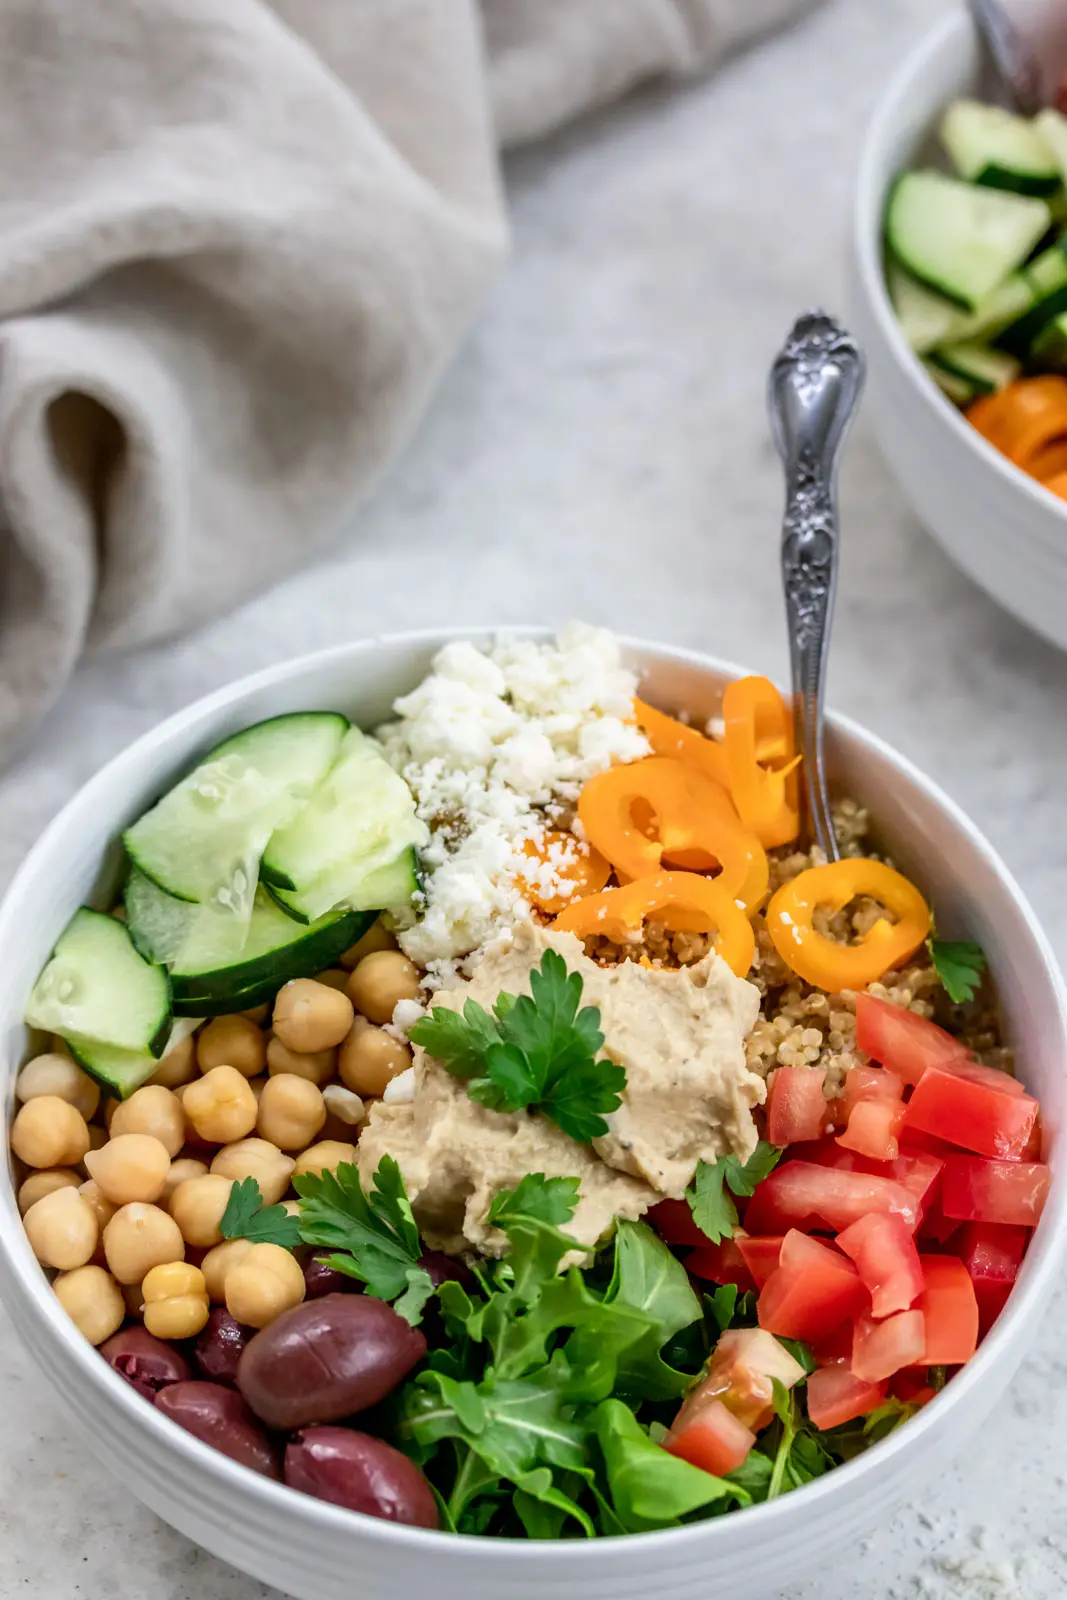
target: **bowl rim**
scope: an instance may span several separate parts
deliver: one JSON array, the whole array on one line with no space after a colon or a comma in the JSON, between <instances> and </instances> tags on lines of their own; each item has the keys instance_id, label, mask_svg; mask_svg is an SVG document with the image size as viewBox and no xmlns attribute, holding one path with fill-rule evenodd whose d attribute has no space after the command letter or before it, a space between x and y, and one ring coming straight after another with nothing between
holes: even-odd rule
<instances>
[{"instance_id":1,"label":"bowl rim","mask_svg":"<svg viewBox=\"0 0 1067 1600\"><path fill-rule=\"evenodd\" d=\"M213 1481L281 1519L298 1514L308 1531L374 1540L382 1547L435 1559L496 1561L504 1547L512 1560L569 1570L603 1559L604 1541L505 1539L407 1527L301 1495L299 1508L289 1487L250 1471L170 1422L105 1364L62 1311L18 1227L6 1238L0 1228L0 1265L17 1279L24 1302L46 1323L83 1384L124 1414L125 1422L174 1464L203 1475L206 1490ZM811 1516L902 1453L915 1453L929 1434L937 1433L1008 1353L1016 1331L1030 1321L1048 1297L1067 1257L1067 1181L1057 1172L1043 1220L1043 1238L1037 1250L1028 1251L1028 1275L971 1362L916 1417L867 1452L790 1494L700 1523L626 1536L626 1547L635 1553L698 1546L721 1528L737 1528L741 1516L746 1535L772 1537L807 1512ZM78 821L80 811L91 806L96 791L122 779L132 787L145 756L177 740L186 727L301 674L335 663L351 663L354 673L383 649L439 647L452 639L483 642L500 636L546 638L558 631L550 626L478 626L431 628L376 635L296 657L239 678L199 698L157 723L101 767L50 821L20 866L0 903L0 945L17 934L15 911L49 856L55 840ZM1067 990L1046 935L1010 871L970 819L942 789L885 741L842 714L828 713L831 731L886 762L944 813L999 882L1028 926L1067 1046ZM648 657L718 678L741 675L745 669L703 652L617 634L626 656ZM5 1163L1 1187L12 1191L10 1170Z\"/></svg>"},{"instance_id":2,"label":"bowl rim","mask_svg":"<svg viewBox=\"0 0 1067 1600\"><path fill-rule=\"evenodd\" d=\"M888 188L879 175L883 152L899 123L902 104L910 99L914 82L934 61L959 55L967 42L975 43L974 24L963 10L940 21L906 57L892 76L867 127L860 150L853 209L854 253L867 301L877 323L883 341L900 372L919 390L943 423L1010 486L1023 493L1047 521L1053 512L1059 522L1067 517L1067 503L1011 461L970 424L931 379L905 339L890 298L883 263L883 214ZM1048 530L1048 541L1057 553L1063 552L1063 529Z\"/></svg>"}]
</instances>

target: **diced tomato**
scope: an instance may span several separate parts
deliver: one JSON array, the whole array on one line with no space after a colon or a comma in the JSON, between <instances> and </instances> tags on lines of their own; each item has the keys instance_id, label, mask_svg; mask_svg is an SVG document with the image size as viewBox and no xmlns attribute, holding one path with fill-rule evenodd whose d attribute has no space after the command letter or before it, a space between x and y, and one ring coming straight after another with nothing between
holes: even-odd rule
<instances>
[{"instance_id":1,"label":"diced tomato","mask_svg":"<svg viewBox=\"0 0 1067 1600\"><path fill-rule=\"evenodd\" d=\"M937 1200L924 1214L916 1237L925 1243L934 1244L943 1248L947 1246L962 1226L958 1219L946 1218Z\"/></svg>"},{"instance_id":2,"label":"diced tomato","mask_svg":"<svg viewBox=\"0 0 1067 1600\"><path fill-rule=\"evenodd\" d=\"M944 1159L949 1155L957 1153L959 1147L933 1135L926 1133L919 1129L905 1125L901 1134L901 1148L903 1154L912 1155L918 1153L923 1153Z\"/></svg>"},{"instance_id":3,"label":"diced tomato","mask_svg":"<svg viewBox=\"0 0 1067 1600\"><path fill-rule=\"evenodd\" d=\"M852 1348L852 1328L850 1323L846 1322L825 1336L811 1342L811 1349L819 1366L850 1364Z\"/></svg>"},{"instance_id":4,"label":"diced tomato","mask_svg":"<svg viewBox=\"0 0 1067 1600\"><path fill-rule=\"evenodd\" d=\"M688 1254L684 1262L686 1269L695 1276L720 1285L735 1284L742 1292L757 1288L735 1237L713 1244L708 1241Z\"/></svg>"},{"instance_id":5,"label":"diced tomato","mask_svg":"<svg viewBox=\"0 0 1067 1600\"><path fill-rule=\"evenodd\" d=\"M922 1312L925 1328L925 1340L922 1354L914 1364L935 1365L962 1365L976 1352L979 1328L978 1306L970 1276L964 1263L951 1255L921 1255L925 1288L917 1308Z\"/></svg>"},{"instance_id":6,"label":"diced tomato","mask_svg":"<svg viewBox=\"0 0 1067 1600\"><path fill-rule=\"evenodd\" d=\"M1027 1162L1041 1162L1044 1151L1043 1129L1040 1113L1036 1119L1026 1146L1020 1155L1020 1159Z\"/></svg>"},{"instance_id":7,"label":"diced tomato","mask_svg":"<svg viewBox=\"0 0 1067 1600\"><path fill-rule=\"evenodd\" d=\"M808 1341L826 1336L867 1303L867 1293L853 1264L837 1250L796 1230L790 1230L783 1241L779 1268L772 1274L760 1294L757 1306L757 1316L761 1327L774 1334Z\"/></svg>"},{"instance_id":8,"label":"diced tomato","mask_svg":"<svg viewBox=\"0 0 1067 1600\"><path fill-rule=\"evenodd\" d=\"M876 1065L857 1065L849 1070L844 1079L844 1101L850 1110L857 1102L867 1100L902 1100L905 1085L903 1079L896 1074Z\"/></svg>"},{"instance_id":9,"label":"diced tomato","mask_svg":"<svg viewBox=\"0 0 1067 1600\"><path fill-rule=\"evenodd\" d=\"M924 1281L918 1253L912 1234L897 1215L871 1214L855 1223L837 1236L836 1244L854 1261L862 1283L870 1293L872 1314L879 1319L909 1309L923 1292Z\"/></svg>"},{"instance_id":10,"label":"diced tomato","mask_svg":"<svg viewBox=\"0 0 1067 1600\"><path fill-rule=\"evenodd\" d=\"M767 1138L773 1145L784 1146L806 1140L817 1140L821 1135L827 1120L827 1103L823 1093L824 1073L814 1068L785 1066L777 1068L771 1086L767 1118Z\"/></svg>"},{"instance_id":11,"label":"diced tomato","mask_svg":"<svg viewBox=\"0 0 1067 1600\"><path fill-rule=\"evenodd\" d=\"M735 1238L738 1248L757 1290L761 1290L771 1275L779 1266L783 1236L755 1237L736 1233Z\"/></svg>"},{"instance_id":12,"label":"diced tomato","mask_svg":"<svg viewBox=\"0 0 1067 1600\"><path fill-rule=\"evenodd\" d=\"M894 1375L890 1382L890 1388L895 1397L913 1405L922 1406L935 1396L936 1392L929 1384L927 1369L923 1368L903 1369Z\"/></svg>"},{"instance_id":13,"label":"diced tomato","mask_svg":"<svg viewBox=\"0 0 1067 1600\"><path fill-rule=\"evenodd\" d=\"M817 1429L830 1429L869 1413L884 1401L887 1391L886 1382L870 1383L856 1377L847 1365L835 1365L818 1369L809 1375L806 1387L809 1419Z\"/></svg>"},{"instance_id":14,"label":"diced tomato","mask_svg":"<svg viewBox=\"0 0 1067 1600\"><path fill-rule=\"evenodd\" d=\"M1025 1086L1010 1074L1000 1069L990 1067L974 1059L964 1058L950 1063L950 1069L955 1075L1018 1099L1026 1094Z\"/></svg>"},{"instance_id":15,"label":"diced tomato","mask_svg":"<svg viewBox=\"0 0 1067 1600\"><path fill-rule=\"evenodd\" d=\"M1011 1095L957 1074L949 1067L931 1066L924 1073L906 1107L905 1127L920 1129L980 1155L1005 1159L1018 1158L1025 1148L1038 1113L1038 1102L1027 1095Z\"/></svg>"},{"instance_id":16,"label":"diced tomato","mask_svg":"<svg viewBox=\"0 0 1067 1600\"><path fill-rule=\"evenodd\" d=\"M799 1145L791 1152L790 1164L800 1160L841 1171L888 1178L908 1189L921 1205L931 1203L944 1165L944 1158L916 1148L912 1144L893 1160L879 1160L844 1147L837 1139L827 1139L818 1142ZM955 1147L944 1145L945 1151L956 1154Z\"/></svg>"},{"instance_id":17,"label":"diced tomato","mask_svg":"<svg viewBox=\"0 0 1067 1600\"><path fill-rule=\"evenodd\" d=\"M956 1155L947 1160L942 1182L941 1205L946 1216L962 1220L1033 1227L1040 1218L1051 1182L1051 1171L1047 1164L985 1159Z\"/></svg>"},{"instance_id":18,"label":"diced tomato","mask_svg":"<svg viewBox=\"0 0 1067 1600\"><path fill-rule=\"evenodd\" d=\"M887 1174L910 1191L923 1208L931 1206L936 1201L946 1158L920 1151L906 1150L888 1164Z\"/></svg>"},{"instance_id":19,"label":"diced tomato","mask_svg":"<svg viewBox=\"0 0 1067 1600\"><path fill-rule=\"evenodd\" d=\"M791 1159L778 1166L757 1187L746 1212L745 1227L749 1234L782 1234L792 1228L823 1227L837 1232L871 1212L898 1213L913 1231L918 1221L919 1209L913 1193L901 1183L884 1177Z\"/></svg>"},{"instance_id":20,"label":"diced tomato","mask_svg":"<svg viewBox=\"0 0 1067 1600\"><path fill-rule=\"evenodd\" d=\"M719 1478L741 1466L756 1442L756 1435L719 1400L713 1399L681 1427L672 1428L662 1444L669 1453Z\"/></svg>"},{"instance_id":21,"label":"diced tomato","mask_svg":"<svg viewBox=\"0 0 1067 1600\"><path fill-rule=\"evenodd\" d=\"M661 1201L648 1211L646 1219L664 1242L677 1246L702 1246L709 1243L706 1235L696 1226L688 1203L684 1200L666 1199Z\"/></svg>"},{"instance_id":22,"label":"diced tomato","mask_svg":"<svg viewBox=\"0 0 1067 1600\"><path fill-rule=\"evenodd\" d=\"M878 1383L891 1377L902 1368L914 1365L923 1360L926 1341L923 1312L917 1308L897 1313L880 1321L862 1313L856 1320L853 1331L852 1371L857 1378L873 1383Z\"/></svg>"},{"instance_id":23,"label":"diced tomato","mask_svg":"<svg viewBox=\"0 0 1067 1600\"><path fill-rule=\"evenodd\" d=\"M890 1161L899 1156L899 1133L904 1121L906 1108L900 1101L889 1099L859 1100L852 1106L846 1130L836 1138L842 1147L877 1160Z\"/></svg>"},{"instance_id":24,"label":"diced tomato","mask_svg":"<svg viewBox=\"0 0 1067 1600\"><path fill-rule=\"evenodd\" d=\"M804 1369L776 1338L759 1328L730 1329L721 1335L711 1357L708 1374L687 1397L672 1426L672 1431L680 1431L712 1401L719 1401L746 1426L758 1432L773 1416L773 1379L789 1390L804 1376Z\"/></svg>"},{"instance_id":25,"label":"diced tomato","mask_svg":"<svg viewBox=\"0 0 1067 1600\"><path fill-rule=\"evenodd\" d=\"M866 994L858 994L856 1007L857 1043L868 1055L899 1076L908 1084L917 1084L929 1066L967 1056L967 1047L933 1023L904 1008Z\"/></svg>"},{"instance_id":26,"label":"diced tomato","mask_svg":"<svg viewBox=\"0 0 1067 1600\"><path fill-rule=\"evenodd\" d=\"M1028 1228L1006 1224L984 1223L967 1223L961 1233L959 1252L971 1278L979 1310L979 1326L982 1333L987 1332L1005 1305L1018 1275L1029 1237Z\"/></svg>"}]
</instances>

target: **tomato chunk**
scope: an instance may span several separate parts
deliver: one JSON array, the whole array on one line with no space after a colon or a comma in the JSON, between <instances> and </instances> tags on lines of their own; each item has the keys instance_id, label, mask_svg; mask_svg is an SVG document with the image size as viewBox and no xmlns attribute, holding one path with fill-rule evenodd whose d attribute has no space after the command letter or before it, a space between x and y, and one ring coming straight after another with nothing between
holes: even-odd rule
<instances>
[{"instance_id":1,"label":"tomato chunk","mask_svg":"<svg viewBox=\"0 0 1067 1600\"><path fill-rule=\"evenodd\" d=\"M941 1205L944 1215L966 1221L1012 1224L1018 1226L1033 1227L1040 1218L1050 1188L1051 1170L1046 1164L1015 1161L985 1160L970 1156L953 1156L947 1160L942 1182Z\"/></svg>"},{"instance_id":2,"label":"tomato chunk","mask_svg":"<svg viewBox=\"0 0 1067 1600\"><path fill-rule=\"evenodd\" d=\"M819 1368L809 1375L806 1387L809 1419L817 1429L830 1429L869 1413L885 1400L887 1389L886 1382L872 1383L857 1378L846 1364Z\"/></svg>"},{"instance_id":3,"label":"tomato chunk","mask_svg":"<svg viewBox=\"0 0 1067 1600\"><path fill-rule=\"evenodd\" d=\"M907 1187L889 1178L792 1159L775 1168L758 1186L746 1210L745 1227L750 1234L780 1234L806 1225L838 1231L872 1211L898 1213L912 1231L918 1223L919 1203Z\"/></svg>"},{"instance_id":4,"label":"tomato chunk","mask_svg":"<svg viewBox=\"0 0 1067 1600\"><path fill-rule=\"evenodd\" d=\"M1016 1280L1029 1238L1029 1229L1008 1224L977 1222L965 1224L961 1234L959 1252L971 1278L978 1304L980 1332L985 1333L1003 1309Z\"/></svg>"},{"instance_id":5,"label":"tomato chunk","mask_svg":"<svg viewBox=\"0 0 1067 1600\"><path fill-rule=\"evenodd\" d=\"M779 1268L771 1275L759 1296L757 1314L761 1328L778 1335L807 1341L826 1336L867 1303L867 1293L852 1262L834 1248L792 1229L783 1241Z\"/></svg>"},{"instance_id":6,"label":"tomato chunk","mask_svg":"<svg viewBox=\"0 0 1067 1600\"><path fill-rule=\"evenodd\" d=\"M901 1007L867 994L856 996L857 1044L867 1054L911 1085L917 1084L929 1066L964 1057L968 1054L967 1047L935 1024Z\"/></svg>"},{"instance_id":7,"label":"tomato chunk","mask_svg":"<svg viewBox=\"0 0 1067 1600\"><path fill-rule=\"evenodd\" d=\"M874 1159L887 1161L896 1159L899 1154L899 1135L907 1109L901 1102L891 1099L858 1100L851 1109L846 1130L837 1137L838 1145Z\"/></svg>"},{"instance_id":8,"label":"tomato chunk","mask_svg":"<svg viewBox=\"0 0 1067 1600\"><path fill-rule=\"evenodd\" d=\"M928 1384L928 1374L925 1368L903 1369L894 1375L890 1382L890 1389L894 1396L904 1401L920 1407L935 1397L936 1391Z\"/></svg>"},{"instance_id":9,"label":"tomato chunk","mask_svg":"<svg viewBox=\"0 0 1067 1600\"><path fill-rule=\"evenodd\" d=\"M742 1291L754 1290L756 1286L736 1237L713 1244L708 1241L688 1254L684 1263L687 1271L696 1276L720 1285L735 1284Z\"/></svg>"},{"instance_id":10,"label":"tomato chunk","mask_svg":"<svg viewBox=\"0 0 1067 1600\"><path fill-rule=\"evenodd\" d=\"M861 1280L871 1297L871 1309L874 1317L881 1318L909 1309L924 1291L924 1280L918 1252L912 1234L897 1215L871 1214L855 1223L838 1235L836 1243L854 1262Z\"/></svg>"},{"instance_id":11,"label":"tomato chunk","mask_svg":"<svg viewBox=\"0 0 1067 1600\"><path fill-rule=\"evenodd\" d=\"M680 1428L672 1428L665 1439L663 1447L671 1454L707 1472L720 1477L742 1465L756 1442L756 1435L718 1400L714 1398Z\"/></svg>"},{"instance_id":12,"label":"tomato chunk","mask_svg":"<svg viewBox=\"0 0 1067 1600\"><path fill-rule=\"evenodd\" d=\"M906 1150L888 1164L887 1173L910 1191L922 1207L929 1207L936 1201L945 1164L945 1158L917 1150Z\"/></svg>"},{"instance_id":13,"label":"tomato chunk","mask_svg":"<svg viewBox=\"0 0 1067 1600\"><path fill-rule=\"evenodd\" d=\"M645 1218L664 1242L677 1246L702 1246L709 1243L707 1237L696 1225L687 1200L664 1199L651 1208Z\"/></svg>"},{"instance_id":14,"label":"tomato chunk","mask_svg":"<svg viewBox=\"0 0 1067 1600\"><path fill-rule=\"evenodd\" d=\"M867 1100L902 1100L904 1091L904 1080L895 1073L876 1065L857 1065L849 1070L844 1079L844 1100L847 1108L851 1109L857 1102Z\"/></svg>"},{"instance_id":15,"label":"tomato chunk","mask_svg":"<svg viewBox=\"0 0 1067 1600\"><path fill-rule=\"evenodd\" d=\"M925 1340L923 1353L914 1364L937 1365L961 1365L970 1359L977 1347L979 1324L978 1306L972 1281L964 1263L953 1256L921 1255L924 1290L919 1302L925 1326Z\"/></svg>"},{"instance_id":16,"label":"tomato chunk","mask_svg":"<svg viewBox=\"0 0 1067 1600\"><path fill-rule=\"evenodd\" d=\"M1004 1093L1016 1098L1026 1096L1025 1086L1010 1074L1000 1069L990 1067L973 1059L963 1058L952 1062L950 1070L956 1075L972 1082L980 1084L997 1092Z\"/></svg>"},{"instance_id":17,"label":"tomato chunk","mask_svg":"<svg viewBox=\"0 0 1067 1600\"><path fill-rule=\"evenodd\" d=\"M739 1234L735 1236L738 1248L757 1290L761 1290L771 1275L779 1266L783 1236L756 1237Z\"/></svg>"},{"instance_id":18,"label":"tomato chunk","mask_svg":"<svg viewBox=\"0 0 1067 1600\"><path fill-rule=\"evenodd\" d=\"M758 1431L773 1418L773 1379L777 1380L790 1390L804 1375L803 1368L776 1338L759 1328L732 1329L721 1335L713 1353L707 1375L687 1396L672 1426L672 1431L680 1431L713 1400L718 1400L747 1427Z\"/></svg>"},{"instance_id":19,"label":"tomato chunk","mask_svg":"<svg viewBox=\"0 0 1067 1600\"><path fill-rule=\"evenodd\" d=\"M814 1068L782 1066L777 1069L771 1086L767 1119L767 1137L770 1143L781 1146L819 1138L827 1120L827 1104L823 1092L824 1073Z\"/></svg>"},{"instance_id":20,"label":"tomato chunk","mask_svg":"<svg viewBox=\"0 0 1067 1600\"><path fill-rule=\"evenodd\" d=\"M1025 1149L1038 1113L1038 1102L1026 1094L1015 1096L959 1075L949 1067L931 1066L924 1073L907 1105L904 1124L906 1128L917 1128L977 1154L1004 1159L1019 1158Z\"/></svg>"},{"instance_id":21,"label":"tomato chunk","mask_svg":"<svg viewBox=\"0 0 1067 1600\"><path fill-rule=\"evenodd\" d=\"M926 1338L923 1313L918 1308L897 1313L881 1321L862 1313L854 1325L851 1369L857 1378L874 1384L891 1377L902 1368L915 1365L924 1360Z\"/></svg>"}]
</instances>

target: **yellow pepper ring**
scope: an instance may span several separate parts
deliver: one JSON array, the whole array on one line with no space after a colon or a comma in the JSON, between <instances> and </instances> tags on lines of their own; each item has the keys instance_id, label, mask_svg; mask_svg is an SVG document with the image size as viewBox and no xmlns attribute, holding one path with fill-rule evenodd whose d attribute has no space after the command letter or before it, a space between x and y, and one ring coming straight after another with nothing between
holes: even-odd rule
<instances>
[{"instance_id":1,"label":"yellow pepper ring","mask_svg":"<svg viewBox=\"0 0 1067 1600\"><path fill-rule=\"evenodd\" d=\"M633 701L635 719L649 741L656 755L675 758L698 768L705 776L727 788L730 783L725 751L721 743L703 735L696 729L647 704L639 699Z\"/></svg>"},{"instance_id":2,"label":"yellow pepper ring","mask_svg":"<svg viewBox=\"0 0 1067 1600\"><path fill-rule=\"evenodd\" d=\"M742 821L768 849L793 841L799 832L799 813L792 715L775 686L766 677L750 676L728 684L724 694L723 711L730 792Z\"/></svg>"},{"instance_id":3,"label":"yellow pepper ring","mask_svg":"<svg viewBox=\"0 0 1067 1600\"><path fill-rule=\"evenodd\" d=\"M807 869L775 891L766 911L767 928L776 949L787 966L811 985L833 994L843 989L862 990L913 955L930 931L930 910L921 895L905 877L883 863L865 858L851 858ZM854 945L839 944L819 933L813 925L814 912L821 907L840 912L858 895L870 896L897 916L893 924L883 917Z\"/></svg>"},{"instance_id":4,"label":"yellow pepper ring","mask_svg":"<svg viewBox=\"0 0 1067 1600\"><path fill-rule=\"evenodd\" d=\"M620 944L639 939L646 919L654 917L673 931L715 933L714 949L740 978L749 973L755 952L755 939L751 923L718 879L710 879L688 872L666 872L635 880L625 886L583 898L565 910L554 922L555 930L575 933L580 939L599 935Z\"/></svg>"}]
</instances>

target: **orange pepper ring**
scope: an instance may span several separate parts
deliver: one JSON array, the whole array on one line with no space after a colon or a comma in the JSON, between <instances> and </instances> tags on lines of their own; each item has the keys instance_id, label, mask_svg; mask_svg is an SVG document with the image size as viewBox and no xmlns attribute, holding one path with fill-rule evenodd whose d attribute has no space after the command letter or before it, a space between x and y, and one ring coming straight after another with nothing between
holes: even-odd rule
<instances>
[{"instance_id":1,"label":"orange pepper ring","mask_svg":"<svg viewBox=\"0 0 1067 1600\"><path fill-rule=\"evenodd\" d=\"M554 864L558 879L575 886L570 894L560 893L546 897L526 876L521 867L515 874L516 883L530 903L549 916L557 914L582 897L602 890L610 877L612 867L600 852L576 839L574 835L562 830L547 830L540 840L526 839L519 847L519 853L536 864ZM552 850L566 850L572 858L562 863L552 863Z\"/></svg>"},{"instance_id":2,"label":"orange pepper ring","mask_svg":"<svg viewBox=\"0 0 1067 1600\"><path fill-rule=\"evenodd\" d=\"M585 938L599 935L620 944L638 938L647 918L661 915L667 926L677 931L715 933L714 949L740 978L749 973L755 953L755 936L749 920L718 880L707 879L693 873L658 873L583 899L570 907L557 918L553 928Z\"/></svg>"},{"instance_id":3,"label":"orange pepper ring","mask_svg":"<svg viewBox=\"0 0 1067 1600\"><path fill-rule=\"evenodd\" d=\"M775 686L763 676L749 676L729 684L724 692L723 707L726 752L730 778L730 792L742 820L768 848L791 842L798 835L800 824L792 715Z\"/></svg>"},{"instance_id":4,"label":"orange pepper ring","mask_svg":"<svg viewBox=\"0 0 1067 1600\"><path fill-rule=\"evenodd\" d=\"M867 858L849 858L807 869L775 891L766 911L767 930L783 962L808 983L831 994L846 988L862 990L916 952L931 928L929 908L917 889L899 873L883 863ZM854 945L842 945L821 935L813 926L814 911L823 906L839 912L860 894L870 895L898 916L895 924L882 917Z\"/></svg>"},{"instance_id":5,"label":"orange pepper ring","mask_svg":"<svg viewBox=\"0 0 1067 1600\"><path fill-rule=\"evenodd\" d=\"M700 769L704 775L726 788L730 785L725 751L721 743L703 735L696 729L635 698L633 704L635 719L649 741L655 754L675 758Z\"/></svg>"}]
</instances>

